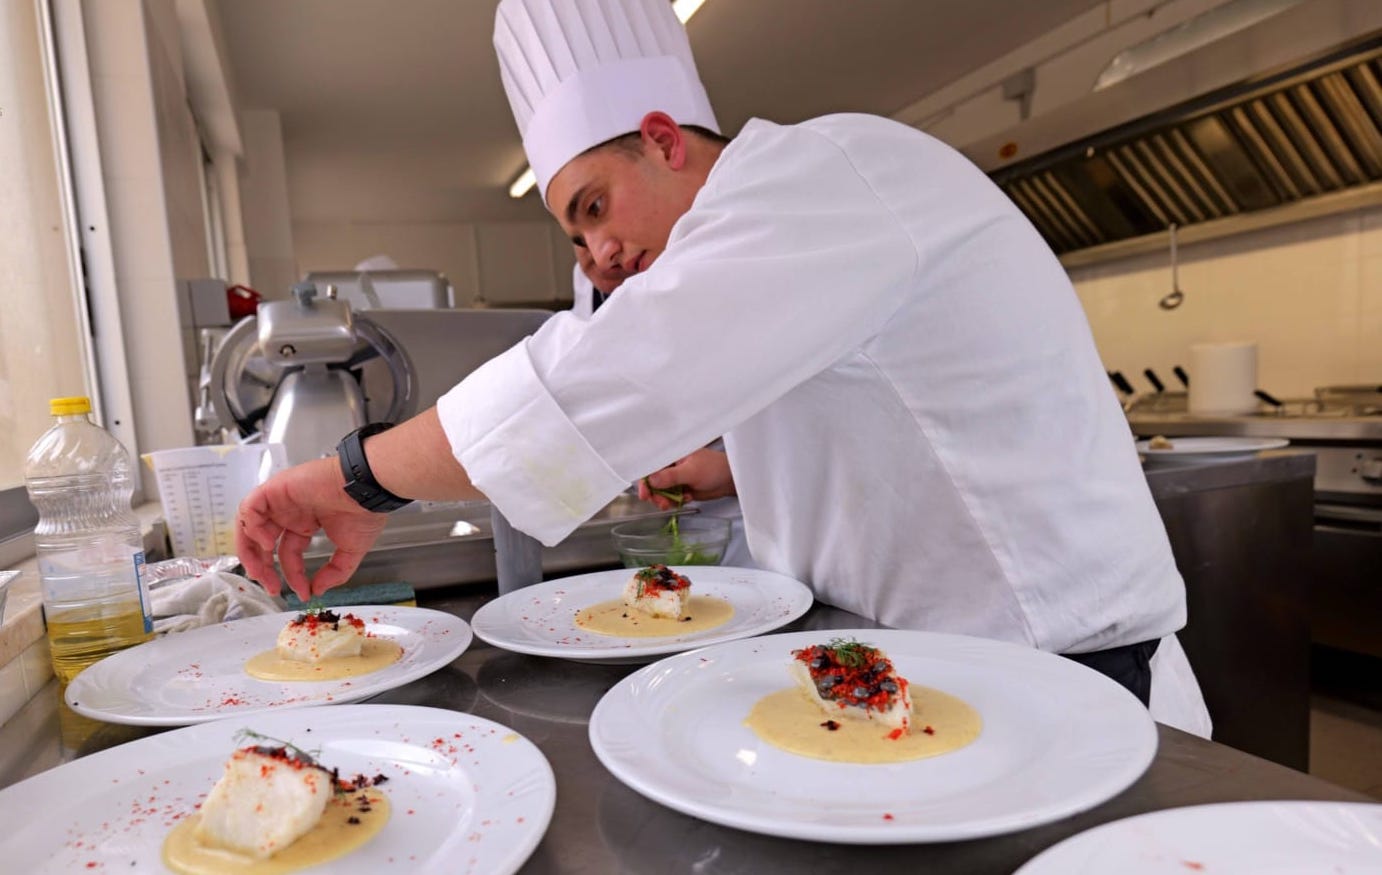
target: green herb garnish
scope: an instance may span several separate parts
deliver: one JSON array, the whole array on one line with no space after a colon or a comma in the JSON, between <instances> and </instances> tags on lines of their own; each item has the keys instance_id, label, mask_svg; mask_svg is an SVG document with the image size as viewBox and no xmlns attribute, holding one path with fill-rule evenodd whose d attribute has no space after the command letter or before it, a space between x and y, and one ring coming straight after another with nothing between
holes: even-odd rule
<instances>
[{"instance_id":1,"label":"green herb garnish","mask_svg":"<svg viewBox=\"0 0 1382 875\"><path fill-rule=\"evenodd\" d=\"M864 667L869 661L869 654L877 650L869 645L861 643L854 639L833 638L827 647L833 654L837 663L847 668L855 669Z\"/></svg>"},{"instance_id":2,"label":"green herb garnish","mask_svg":"<svg viewBox=\"0 0 1382 875\"><path fill-rule=\"evenodd\" d=\"M275 746L291 752L294 758L306 763L320 768L317 758L320 750L310 752L298 747L290 742L261 734L247 728L242 728L235 733L233 737L239 744L244 744L249 741L262 742L268 742ZM256 746L269 746L260 744Z\"/></svg>"},{"instance_id":3,"label":"green herb garnish","mask_svg":"<svg viewBox=\"0 0 1382 875\"><path fill-rule=\"evenodd\" d=\"M663 532L671 536L672 542L668 550L663 564L672 565L712 565L719 562L715 554L701 549L698 545L685 541L679 532L679 513L672 516L663 528ZM652 487L645 476L643 482L650 492L673 502L679 511L687 500L684 488L680 486L664 489Z\"/></svg>"}]
</instances>

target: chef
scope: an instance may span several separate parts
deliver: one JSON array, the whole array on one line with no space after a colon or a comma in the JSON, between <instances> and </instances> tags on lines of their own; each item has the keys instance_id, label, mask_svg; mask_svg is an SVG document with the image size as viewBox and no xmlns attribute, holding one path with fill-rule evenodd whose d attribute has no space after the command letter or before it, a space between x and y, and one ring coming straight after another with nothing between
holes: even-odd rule
<instances>
[{"instance_id":1,"label":"chef","mask_svg":"<svg viewBox=\"0 0 1382 875\"><path fill-rule=\"evenodd\" d=\"M702 515L728 519L730 523L730 538L721 557L722 565L745 568L756 567L747 543L742 515L734 490L722 441L717 439L709 447L698 449L664 469L640 480L637 487L640 498L655 502L662 510L670 510L688 503ZM628 276L620 265L597 265L589 250L582 246L575 246L576 263L573 267L573 305L570 312L578 319L589 319ZM674 501L650 489L650 484L666 491L681 490L682 501Z\"/></svg>"},{"instance_id":2,"label":"chef","mask_svg":"<svg viewBox=\"0 0 1382 875\"><path fill-rule=\"evenodd\" d=\"M346 581L384 525L384 511L413 499L489 498L515 526L549 545L559 542L634 481L723 435L753 555L760 566L806 581L820 600L895 627L962 633L1024 644L1080 660L1130 688L1162 721L1205 735L1209 720L1175 633L1187 620L1184 585L1076 296L1056 258L1022 214L983 174L956 152L915 129L872 115L833 115L790 126L751 119L732 142L719 135L683 30L665 0L500 0L494 32L502 79L546 206L569 238L601 264L633 274L588 322L559 313L528 339L485 364L427 411L394 429L375 424L343 439L338 460L317 460L280 473L241 504L236 547L249 573L276 592L275 550L290 584L303 597ZM336 544L336 553L308 584L301 553L318 527Z\"/></svg>"}]
</instances>

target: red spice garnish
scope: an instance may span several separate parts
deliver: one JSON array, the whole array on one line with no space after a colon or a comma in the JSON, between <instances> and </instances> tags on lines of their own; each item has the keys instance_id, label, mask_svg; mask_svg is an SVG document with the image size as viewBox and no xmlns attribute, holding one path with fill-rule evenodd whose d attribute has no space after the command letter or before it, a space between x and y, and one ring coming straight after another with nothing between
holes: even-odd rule
<instances>
[{"instance_id":1,"label":"red spice garnish","mask_svg":"<svg viewBox=\"0 0 1382 875\"><path fill-rule=\"evenodd\" d=\"M923 729L923 733L930 735L934 735L935 731L932 726L926 725Z\"/></svg>"},{"instance_id":2,"label":"red spice garnish","mask_svg":"<svg viewBox=\"0 0 1382 875\"><path fill-rule=\"evenodd\" d=\"M815 645L793 651L793 657L806 664L820 697L836 702L842 708L849 706L881 711L906 694L907 681L896 675L893 665L877 648L856 642L837 639L826 645Z\"/></svg>"},{"instance_id":3,"label":"red spice garnish","mask_svg":"<svg viewBox=\"0 0 1382 875\"><path fill-rule=\"evenodd\" d=\"M905 734L906 730L902 727L898 727L889 732L886 737L892 740L897 740Z\"/></svg>"},{"instance_id":4,"label":"red spice garnish","mask_svg":"<svg viewBox=\"0 0 1382 875\"><path fill-rule=\"evenodd\" d=\"M339 615L328 609L314 612L299 614L290 625L303 627L310 634L315 634L319 628L328 628L334 631L339 629L340 624L344 623L362 631L366 628L364 621L352 614Z\"/></svg>"},{"instance_id":5,"label":"red spice garnish","mask_svg":"<svg viewBox=\"0 0 1382 875\"><path fill-rule=\"evenodd\" d=\"M883 820L890 821L894 820L894 816L890 813L883 813Z\"/></svg>"},{"instance_id":6,"label":"red spice garnish","mask_svg":"<svg viewBox=\"0 0 1382 875\"><path fill-rule=\"evenodd\" d=\"M636 572L635 577L639 583L639 595L656 595L664 591L680 592L691 585L689 579L670 570L666 565L659 564L643 568Z\"/></svg>"},{"instance_id":7,"label":"red spice garnish","mask_svg":"<svg viewBox=\"0 0 1382 875\"><path fill-rule=\"evenodd\" d=\"M831 731L835 731L840 728L840 724L833 720L828 720L819 724L819 725Z\"/></svg>"}]
</instances>

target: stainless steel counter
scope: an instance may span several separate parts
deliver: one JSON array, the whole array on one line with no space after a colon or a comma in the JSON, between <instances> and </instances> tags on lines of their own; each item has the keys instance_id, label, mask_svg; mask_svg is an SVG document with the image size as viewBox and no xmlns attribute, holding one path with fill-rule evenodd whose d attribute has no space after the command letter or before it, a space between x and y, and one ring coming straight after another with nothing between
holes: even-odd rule
<instances>
[{"instance_id":1,"label":"stainless steel counter","mask_svg":"<svg viewBox=\"0 0 1382 875\"><path fill-rule=\"evenodd\" d=\"M1052 824L1004 836L943 844L874 847L819 844L756 835L699 821L650 802L611 777L594 757L587 736L589 714L603 693L638 666L601 666L524 656L492 648L477 641L461 658L437 673L371 700L380 703L427 705L472 713L506 724L532 740L547 756L557 776L557 805L549 831L521 872L536 873L791 873L917 872L1009 873L1049 845L1101 823L1159 809L1212 802L1260 799L1371 801L1367 797L1242 752L1159 726L1159 750L1149 770L1126 791L1091 811ZM153 732L147 729L91 723L61 708L55 683L0 729L0 787L78 757ZM469 618L491 596L472 591L424 593L423 605ZM872 623L843 611L819 606L785 630L877 627Z\"/></svg>"}]
</instances>

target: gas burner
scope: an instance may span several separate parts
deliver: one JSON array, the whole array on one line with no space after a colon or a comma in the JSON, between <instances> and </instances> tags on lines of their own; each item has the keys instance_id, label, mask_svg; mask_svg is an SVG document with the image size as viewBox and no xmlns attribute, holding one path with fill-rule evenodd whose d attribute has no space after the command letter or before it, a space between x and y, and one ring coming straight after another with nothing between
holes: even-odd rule
<instances>
[{"instance_id":1,"label":"gas burner","mask_svg":"<svg viewBox=\"0 0 1382 875\"><path fill-rule=\"evenodd\" d=\"M1316 400L1322 411L1343 410L1345 416L1382 416L1382 385L1374 384L1317 387L1314 391Z\"/></svg>"}]
</instances>

